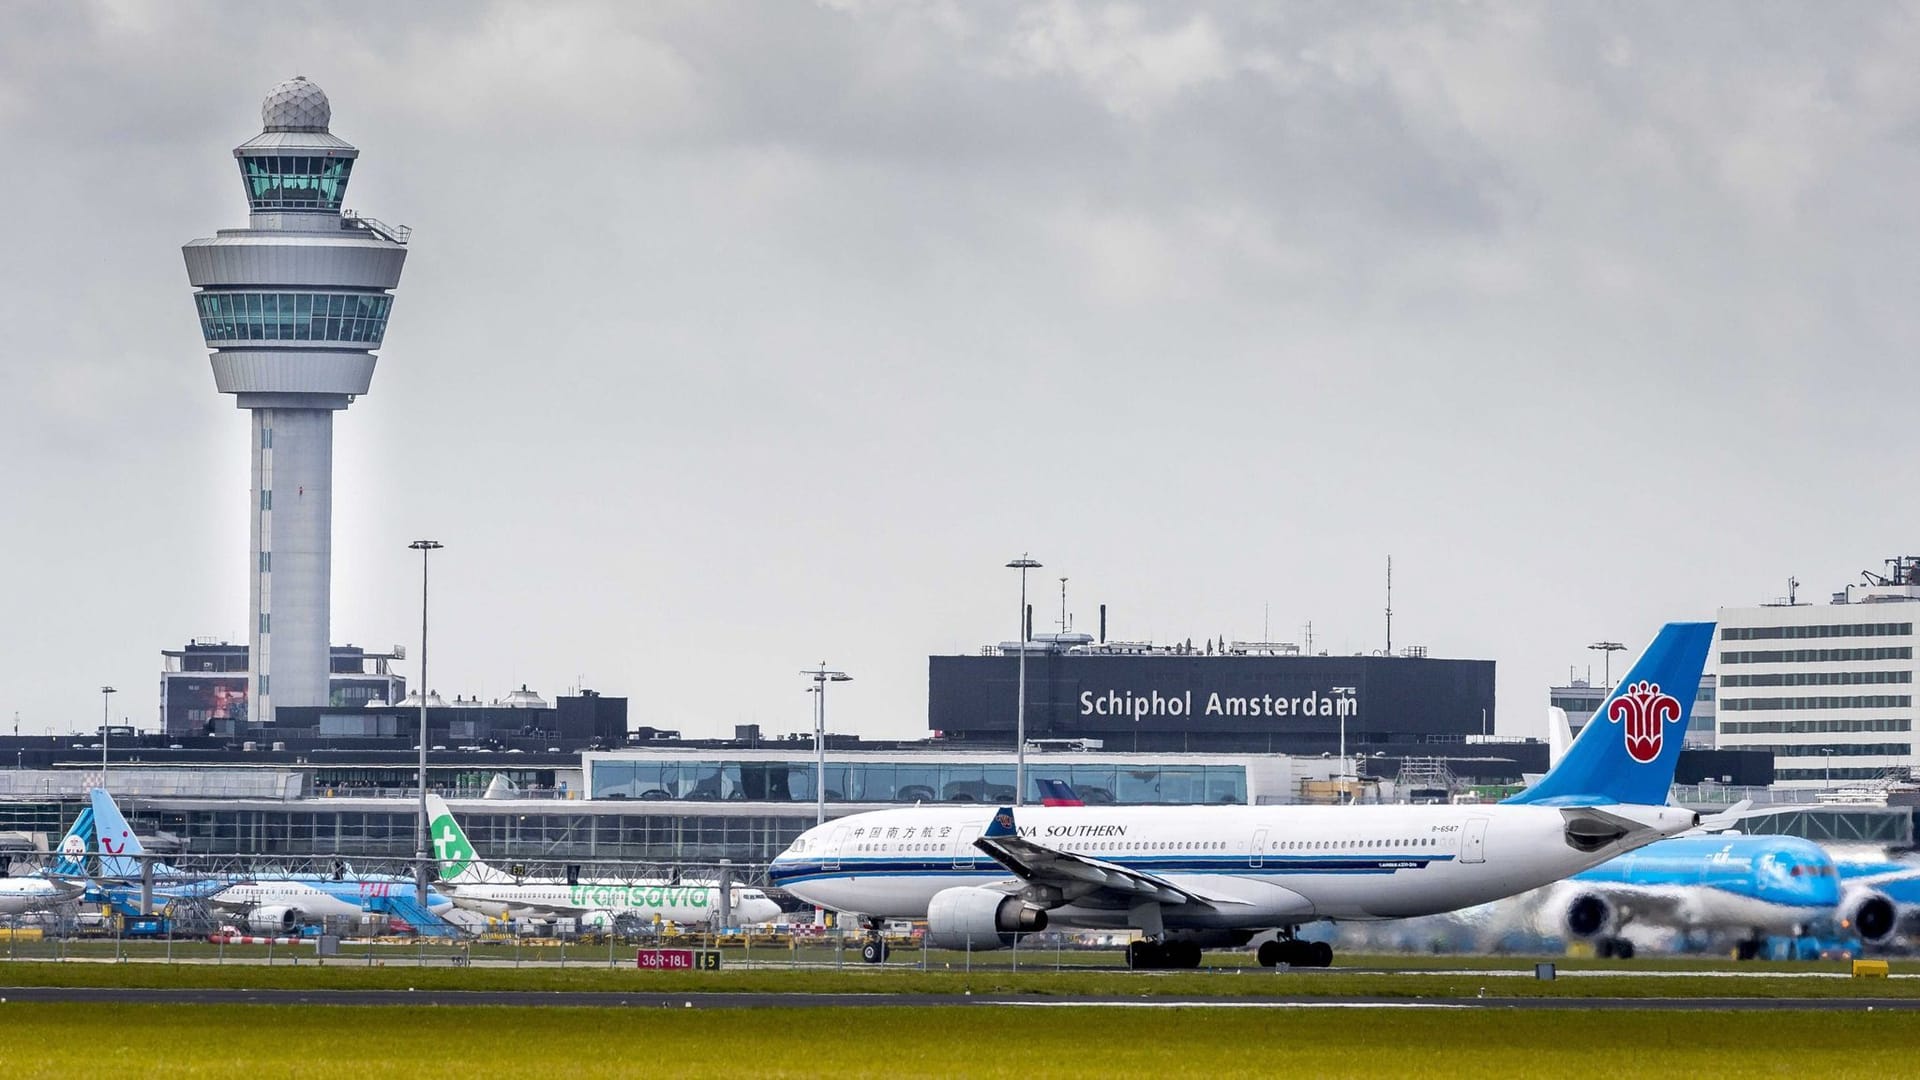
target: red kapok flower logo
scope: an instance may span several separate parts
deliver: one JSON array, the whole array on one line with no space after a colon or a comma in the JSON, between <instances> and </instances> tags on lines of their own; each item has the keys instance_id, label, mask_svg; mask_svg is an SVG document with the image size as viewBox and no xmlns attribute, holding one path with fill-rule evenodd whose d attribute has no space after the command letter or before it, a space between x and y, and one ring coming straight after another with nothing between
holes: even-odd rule
<instances>
[{"instance_id":1,"label":"red kapok flower logo","mask_svg":"<svg viewBox=\"0 0 1920 1080\"><path fill-rule=\"evenodd\" d=\"M1658 685L1644 680L1628 687L1608 704L1606 712L1609 721L1623 724L1625 747L1633 761L1644 764L1653 762L1659 755L1664 743L1663 723L1678 723L1682 716L1682 706L1673 696L1663 693Z\"/></svg>"}]
</instances>

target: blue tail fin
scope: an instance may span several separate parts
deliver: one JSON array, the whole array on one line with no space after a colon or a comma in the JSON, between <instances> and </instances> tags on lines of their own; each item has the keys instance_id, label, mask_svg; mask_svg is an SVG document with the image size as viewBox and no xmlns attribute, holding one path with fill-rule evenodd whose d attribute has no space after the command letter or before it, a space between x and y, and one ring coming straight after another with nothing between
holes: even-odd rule
<instances>
[{"instance_id":1,"label":"blue tail fin","mask_svg":"<svg viewBox=\"0 0 1920 1080\"><path fill-rule=\"evenodd\" d=\"M63 877L80 877L86 874L85 859L94 849L94 816L91 806L82 806L73 824L63 838L57 851L58 857L50 869L53 874Z\"/></svg>"},{"instance_id":2,"label":"blue tail fin","mask_svg":"<svg viewBox=\"0 0 1920 1080\"><path fill-rule=\"evenodd\" d=\"M994 815L984 834L985 838L995 838L1013 836L1018 835L1012 807L1001 807Z\"/></svg>"},{"instance_id":3,"label":"blue tail fin","mask_svg":"<svg viewBox=\"0 0 1920 1080\"><path fill-rule=\"evenodd\" d=\"M108 792L102 788L93 788L91 792L91 807L102 876L114 878L132 878L141 876L140 860L132 856L144 855L144 848Z\"/></svg>"},{"instance_id":4,"label":"blue tail fin","mask_svg":"<svg viewBox=\"0 0 1920 1080\"><path fill-rule=\"evenodd\" d=\"M1563 757L1537 784L1506 802L1564 805L1603 805L1611 803L1665 804L1714 631L1714 623L1667 623L1575 739Z\"/></svg>"},{"instance_id":5,"label":"blue tail fin","mask_svg":"<svg viewBox=\"0 0 1920 1080\"><path fill-rule=\"evenodd\" d=\"M1058 779L1039 778L1034 781L1042 796L1042 805L1047 807L1064 806L1080 807L1086 805L1066 781Z\"/></svg>"}]
</instances>

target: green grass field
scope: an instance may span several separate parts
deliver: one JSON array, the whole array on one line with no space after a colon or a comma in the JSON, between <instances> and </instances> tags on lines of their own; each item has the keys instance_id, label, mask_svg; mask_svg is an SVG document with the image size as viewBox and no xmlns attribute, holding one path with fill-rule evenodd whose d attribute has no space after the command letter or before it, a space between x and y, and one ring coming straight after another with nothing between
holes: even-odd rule
<instances>
[{"instance_id":1,"label":"green grass field","mask_svg":"<svg viewBox=\"0 0 1920 1080\"><path fill-rule=\"evenodd\" d=\"M559 990L625 992L747 992L913 994L1025 994L1039 998L1085 995L1171 999L1250 996L1379 997L1412 1000L1437 998L1534 996L1647 998L1726 997L1784 998L1920 997L1920 979L1851 979L1802 974L1767 974L1761 977L1592 975L1542 982L1525 977L1421 971L1371 971L1278 972L1251 967L1192 972L1128 972L1119 970L1009 971L918 970L913 968L733 969L716 972L642 972L622 967L464 968L397 963L372 967L357 963L318 965L310 959L299 966L126 963L0 963L0 986L109 986L280 989Z\"/></svg>"},{"instance_id":2,"label":"green grass field","mask_svg":"<svg viewBox=\"0 0 1920 1080\"><path fill-rule=\"evenodd\" d=\"M0 1004L0 1057L11 1080L103 1075L328 1077L406 1072L578 1080L661 1072L683 1078L916 1076L937 1077L1156 1076L1497 1077L1501 1080L1570 1076L1671 1079L1686 1076L1793 1077L1847 1075L1880 1078L1907 1074L1920 1051L1920 1019L1893 1014L1607 1012L1594 1014L1417 1010L1156 1010L1080 1008L671 1010L185 1006L117 1006L108 1025L98 1005Z\"/></svg>"}]
</instances>

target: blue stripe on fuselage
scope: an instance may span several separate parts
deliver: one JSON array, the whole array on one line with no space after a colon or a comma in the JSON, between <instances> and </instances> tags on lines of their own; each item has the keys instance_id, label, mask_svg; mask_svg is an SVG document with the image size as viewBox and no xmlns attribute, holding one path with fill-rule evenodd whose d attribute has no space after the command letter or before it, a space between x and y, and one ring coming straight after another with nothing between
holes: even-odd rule
<instances>
[{"instance_id":1,"label":"blue stripe on fuselage","mask_svg":"<svg viewBox=\"0 0 1920 1080\"><path fill-rule=\"evenodd\" d=\"M1390 874L1402 870L1420 870L1433 863L1452 861L1453 855L1398 858L1371 856L1267 856L1259 866L1252 865L1245 856L1228 858L1170 859L1140 859L1114 864L1155 874L1275 875L1280 874ZM862 876L931 876L974 874L1000 879L1011 872L983 857L972 866L957 866L949 859L843 858L830 870L819 859L772 866L769 876L774 885L785 886L795 882Z\"/></svg>"}]
</instances>

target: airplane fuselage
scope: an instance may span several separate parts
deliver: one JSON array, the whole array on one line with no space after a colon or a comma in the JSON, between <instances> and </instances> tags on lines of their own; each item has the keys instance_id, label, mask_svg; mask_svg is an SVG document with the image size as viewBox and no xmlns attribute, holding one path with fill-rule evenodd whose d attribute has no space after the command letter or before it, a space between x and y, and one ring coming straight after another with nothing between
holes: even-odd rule
<instances>
[{"instance_id":1,"label":"airplane fuselage","mask_svg":"<svg viewBox=\"0 0 1920 1080\"><path fill-rule=\"evenodd\" d=\"M719 912L718 886L698 883L525 881L493 883L441 883L436 887L457 906L493 917L542 918L570 917L599 912L684 923L706 922ZM757 889L735 889L732 897L733 919L744 925L773 920L780 909Z\"/></svg>"},{"instance_id":2,"label":"airplane fuselage","mask_svg":"<svg viewBox=\"0 0 1920 1080\"><path fill-rule=\"evenodd\" d=\"M1626 836L1585 849L1569 841L1569 816L1583 812L1538 805L1441 806L1107 807L1023 807L1018 810L1018 834L1038 845L1151 874L1224 902L1171 904L1162 909L1167 927L1264 928L1323 919L1374 920L1433 914L1480 904L1555 881L1695 824L1692 812L1672 807L1608 806L1601 811L1640 825ZM922 807L857 814L811 829L772 863L771 880L811 904L877 918L923 918L934 895L962 885L1016 890L1013 875L974 846L993 813L977 808ZM1068 902L1048 912L1056 923L1092 927L1129 926L1127 909Z\"/></svg>"},{"instance_id":3,"label":"airplane fuselage","mask_svg":"<svg viewBox=\"0 0 1920 1080\"><path fill-rule=\"evenodd\" d=\"M79 891L79 887L64 887L52 879L36 877L0 877L0 915L13 915L52 909L61 903L75 898Z\"/></svg>"}]
</instances>

